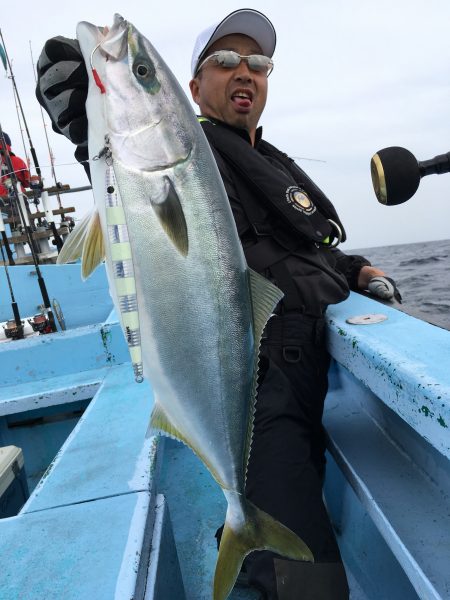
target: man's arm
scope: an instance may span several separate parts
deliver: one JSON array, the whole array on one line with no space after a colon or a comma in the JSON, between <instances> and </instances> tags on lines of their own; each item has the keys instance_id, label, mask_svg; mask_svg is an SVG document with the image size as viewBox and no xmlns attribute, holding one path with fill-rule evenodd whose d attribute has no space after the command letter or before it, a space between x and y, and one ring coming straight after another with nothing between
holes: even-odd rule
<instances>
[{"instance_id":1,"label":"man's arm","mask_svg":"<svg viewBox=\"0 0 450 600\"><path fill-rule=\"evenodd\" d=\"M359 255L348 255L337 249L333 249L337 267L346 277L350 288L354 291L368 291L373 295L379 298L386 300L394 299L401 303L402 299L401 295L393 279L387 277L384 271L371 265L370 261Z\"/></svg>"}]
</instances>

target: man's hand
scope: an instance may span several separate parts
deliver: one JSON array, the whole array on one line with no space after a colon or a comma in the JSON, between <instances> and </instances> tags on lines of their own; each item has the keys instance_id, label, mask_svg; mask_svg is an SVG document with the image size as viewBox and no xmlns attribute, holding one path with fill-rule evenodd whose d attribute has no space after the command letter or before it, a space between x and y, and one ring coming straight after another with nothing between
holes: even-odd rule
<instances>
[{"instance_id":1,"label":"man's hand","mask_svg":"<svg viewBox=\"0 0 450 600\"><path fill-rule=\"evenodd\" d=\"M362 290L367 290L372 294L377 297L384 300L389 300L394 299L401 304L402 298L394 280L386 276L384 272L375 267L365 266L361 270L358 279L358 288Z\"/></svg>"},{"instance_id":2,"label":"man's hand","mask_svg":"<svg viewBox=\"0 0 450 600\"><path fill-rule=\"evenodd\" d=\"M36 90L36 95L38 100L48 113L52 121L53 128L56 132L61 133L78 146L87 144L87 120L85 106L88 89L88 77L78 41L58 36L48 40L42 51L37 64L37 72L38 80Z\"/></svg>"},{"instance_id":3,"label":"man's hand","mask_svg":"<svg viewBox=\"0 0 450 600\"><path fill-rule=\"evenodd\" d=\"M393 297L397 302L402 303L402 298L394 280L391 278L383 276L379 276L371 279L368 286L368 290L374 295L382 299L391 300Z\"/></svg>"}]
</instances>

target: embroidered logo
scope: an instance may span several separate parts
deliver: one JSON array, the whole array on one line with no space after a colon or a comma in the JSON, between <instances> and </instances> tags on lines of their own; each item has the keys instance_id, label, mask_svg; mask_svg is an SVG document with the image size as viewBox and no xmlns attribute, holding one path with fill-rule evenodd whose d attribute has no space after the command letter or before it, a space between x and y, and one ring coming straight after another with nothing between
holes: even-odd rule
<instances>
[{"instance_id":1,"label":"embroidered logo","mask_svg":"<svg viewBox=\"0 0 450 600\"><path fill-rule=\"evenodd\" d=\"M289 186L286 191L286 199L289 204L295 209L307 215L312 215L316 211L316 207L306 193L300 188L296 186Z\"/></svg>"}]
</instances>

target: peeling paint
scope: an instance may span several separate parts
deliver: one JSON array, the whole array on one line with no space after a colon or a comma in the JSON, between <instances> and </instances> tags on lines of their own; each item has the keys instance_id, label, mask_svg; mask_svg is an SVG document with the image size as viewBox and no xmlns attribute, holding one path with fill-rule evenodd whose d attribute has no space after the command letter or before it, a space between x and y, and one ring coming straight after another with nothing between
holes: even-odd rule
<instances>
[{"instance_id":1,"label":"peeling paint","mask_svg":"<svg viewBox=\"0 0 450 600\"><path fill-rule=\"evenodd\" d=\"M445 421L440 414L439 417L438 422L442 427L447 428L448 428L448 426Z\"/></svg>"},{"instance_id":2,"label":"peeling paint","mask_svg":"<svg viewBox=\"0 0 450 600\"><path fill-rule=\"evenodd\" d=\"M434 415L434 414L427 406L423 405L419 410L419 412L421 412L427 417L433 417Z\"/></svg>"},{"instance_id":3,"label":"peeling paint","mask_svg":"<svg viewBox=\"0 0 450 600\"><path fill-rule=\"evenodd\" d=\"M109 348L111 341L111 330L107 327L103 327L100 329L100 333L102 338L102 342L105 352L106 356L106 360L109 364L110 363L114 362L114 356L110 350Z\"/></svg>"}]
</instances>

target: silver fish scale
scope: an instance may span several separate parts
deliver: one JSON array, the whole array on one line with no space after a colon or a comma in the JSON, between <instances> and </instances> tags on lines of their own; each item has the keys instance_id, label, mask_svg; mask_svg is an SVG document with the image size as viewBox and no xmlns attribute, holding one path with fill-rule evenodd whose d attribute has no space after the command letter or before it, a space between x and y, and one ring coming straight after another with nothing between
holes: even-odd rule
<instances>
[{"instance_id":1,"label":"silver fish scale","mask_svg":"<svg viewBox=\"0 0 450 600\"><path fill-rule=\"evenodd\" d=\"M250 406L254 357L252 320L247 269L228 203L213 163L198 164L193 163L181 173L182 191L178 190L176 176L171 172L183 208L189 237L189 250L186 258L179 253L161 226L148 199L158 196L162 181L158 176L139 178L121 163L115 166L132 247L140 311L141 329L146 332L142 339L142 351L146 372L166 414L174 426L180 430L223 487L243 491L245 473L244 454L245 442L252 410Z\"/></svg>"},{"instance_id":2,"label":"silver fish scale","mask_svg":"<svg viewBox=\"0 0 450 600\"><path fill-rule=\"evenodd\" d=\"M108 90L104 100L107 112L108 132L115 174L126 219L133 259L140 324L143 363L159 405L173 427L206 464L220 485L228 490L244 491L249 426L253 411L253 378L255 355L252 306L248 271L228 199L210 148L188 100L175 79L149 42L140 38L142 52L148 54L156 69L161 92L138 86L129 63L112 60L104 61L104 83ZM177 241L181 222L186 224L187 253L181 252Z\"/></svg>"}]
</instances>

